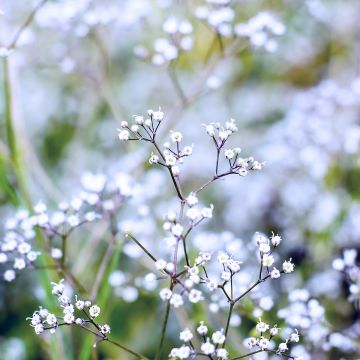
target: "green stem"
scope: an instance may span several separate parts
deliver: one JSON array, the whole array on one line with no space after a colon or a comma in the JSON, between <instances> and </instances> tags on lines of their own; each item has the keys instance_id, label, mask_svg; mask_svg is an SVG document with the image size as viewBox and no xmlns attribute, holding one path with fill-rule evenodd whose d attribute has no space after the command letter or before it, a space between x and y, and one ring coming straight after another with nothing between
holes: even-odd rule
<instances>
[{"instance_id":1,"label":"green stem","mask_svg":"<svg viewBox=\"0 0 360 360\"><path fill-rule=\"evenodd\" d=\"M112 344L131 354L137 357L139 359L148 360L150 359L146 357L124 346L114 341L108 339L107 341Z\"/></svg>"},{"instance_id":2,"label":"green stem","mask_svg":"<svg viewBox=\"0 0 360 360\"><path fill-rule=\"evenodd\" d=\"M168 300L167 303L165 314L165 316L162 327L161 333L161 337L158 349L156 356L156 360L160 360L163 347L166 334L166 330L169 318L170 310L170 300ZM170 290L173 290L174 285L173 284L171 281Z\"/></svg>"}]
</instances>

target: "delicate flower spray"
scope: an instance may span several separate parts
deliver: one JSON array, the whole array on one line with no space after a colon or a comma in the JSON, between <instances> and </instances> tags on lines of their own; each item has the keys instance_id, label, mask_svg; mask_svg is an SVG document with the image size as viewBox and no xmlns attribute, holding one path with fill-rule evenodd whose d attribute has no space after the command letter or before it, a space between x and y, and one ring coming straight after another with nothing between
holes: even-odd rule
<instances>
[{"instance_id":1,"label":"delicate flower spray","mask_svg":"<svg viewBox=\"0 0 360 360\"><path fill-rule=\"evenodd\" d=\"M208 336L208 329L202 321L197 331L201 336L200 349L192 341L193 333L187 328L181 332L180 338L184 343L181 347L172 349L169 358L182 359L204 356L213 359L239 359L261 352L273 353L293 359L300 360L302 356L291 356L288 352L290 343L299 341L297 329L292 335L276 345L274 341L279 330L276 326L271 328L268 338L265 333L269 330L270 326L260 321L256 327L260 334L260 338L250 338L248 343L257 350L247 354L231 358L225 345L233 312L243 298L258 286L268 280L275 279L294 271L294 265L291 259L284 261L278 268L274 266L276 260L273 252L283 239L277 234L269 238L259 233L256 236L260 265L256 281L247 289L238 293L235 285L241 269L241 262L226 253L220 253L216 256L211 252L201 253L193 260L189 254L189 240L191 232L201 223L213 217L214 205L200 206L199 194L213 182L231 175L246 176L254 171L261 170L264 164L251 157L241 158L241 149L227 147L228 140L238 130L233 118L223 125L216 123L204 125L206 132L215 146L215 167L213 176L200 187L185 195L181 185L181 165L194 152L191 145L182 146L183 136L179 131L171 131L169 141L160 146L157 140L158 130L165 115L160 109L157 111L149 110L146 116L134 116L135 124L131 125L127 122L123 122L119 131L119 139L123 141L143 141L152 145L155 149L148 160L151 165L164 167L168 172L179 202L179 211L169 211L163 224L163 230L168 234L167 241L173 249L170 259L159 259L153 254L131 233L126 234L133 241L153 260L159 279L166 281L170 284L159 291L160 298L166 303L166 308L157 355L157 359L161 359L171 307L176 308L184 305L186 300L194 304L201 302L206 298L206 292L221 292L228 304L228 314L224 327ZM216 275L212 269L217 262L219 268Z\"/></svg>"},{"instance_id":2,"label":"delicate flower spray","mask_svg":"<svg viewBox=\"0 0 360 360\"><path fill-rule=\"evenodd\" d=\"M205 130L215 147L214 173L202 186L185 194L181 185L181 164L194 153L191 145L182 146L183 136L179 131L171 131L169 141L160 146L157 140L158 130L164 118L164 114L160 109L156 111L149 110L146 116L134 116L134 124L123 121L119 130L119 139L123 141L143 141L150 144L154 147L149 159L150 165L164 167L168 173L178 199L179 211L168 211L162 227L167 236L166 240L171 250L170 258L159 258L148 249L131 232L126 232L126 236L144 251L154 264L155 278L167 282L167 286L160 289L159 296L166 306L156 359L164 359L163 351L171 308L177 308L205 302L213 294L218 294L220 301L226 302L227 312L222 328L211 332L204 320L199 324L196 331L200 339L195 341L192 330L188 327L180 333L181 347L174 347L168 356L173 359L184 359L202 357L221 360L232 360L244 358L260 352L266 352L296 360L300 360L302 356L290 354L290 344L299 342L299 335L296 329L287 334L284 340L279 340L279 327L269 325L260 319L256 326L259 337L251 336L245 344L253 350L242 355L231 354L226 345L233 316L242 299L264 282L281 277L294 271L294 264L290 258L277 265L278 258L275 251L282 241L281 236L273 234L270 238L260 233L255 234L254 243L258 253L259 263L255 281L246 288L240 286L242 263L230 253L222 251L201 252L194 258L189 236L200 224L211 219L214 213L214 206L210 204L206 206L201 205L199 196L202 191L215 181L233 175L243 177L262 169L264 164L251 157L241 157L241 149L227 146L229 138L237 131L235 120L231 119L223 125L216 123L205 125ZM82 181L86 191L66 205L62 204L55 214L49 216L45 205L40 203L36 206L34 217L25 214L8 223L9 233L2 245L1 262L8 262L9 253L23 254L22 258L16 255L13 261L14 269L22 269L30 260L31 246L25 239L31 237L37 225L49 236L58 237L64 241L76 227L99 218L111 222L117 211L131 193L122 181L115 182L116 186L107 186L105 176L86 174ZM109 338L111 330L109 325L98 321L101 313L100 307L93 302L102 276L95 278L96 286L90 297L93 301L83 299L76 295L74 301L66 294L64 280L52 284L52 293L57 299L61 310L54 313L41 307L28 319L36 334L47 332L53 333L61 326L74 326L93 334L96 339L94 346L101 342L108 342L139 358L147 358ZM66 249L63 245L61 250L51 249L51 254L64 258ZM14 229L18 226L23 227L24 220L26 222L24 239ZM4 275L5 280L12 281L15 275L7 271ZM79 287L72 276L67 273L73 287ZM113 230L114 237L118 230Z\"/></svg>"}]
</instances>

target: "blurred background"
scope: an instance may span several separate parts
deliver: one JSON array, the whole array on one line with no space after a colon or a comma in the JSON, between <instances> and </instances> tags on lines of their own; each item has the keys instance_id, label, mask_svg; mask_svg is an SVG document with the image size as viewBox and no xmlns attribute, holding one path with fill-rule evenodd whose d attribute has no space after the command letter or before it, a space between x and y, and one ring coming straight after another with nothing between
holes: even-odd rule
<instances>
[{"instance_id":1,"label":"blurred background","mask_svg":"<svg viewBox=\"0 0 360 360\"><path fill-rule=\"evenodd\" d=\"M12 52L7 49L38 1L2 0L0 4L0 59L2 63L0 114L0 235L7 219L28 202L44 201L51 210L61 201L68 201L80 192L83 173L102 173L109 177L119 172L128 174L136 184L135 196L118 214L119 229L130 229L157 253L162 253L162 218L175 202L173 190L165 172L147 164L151 149L143 144L118 142L117 131L122 121L130 121L133 114L146 115L147 109L162 109L166 115L161 130L161 142L167 141L170 129L182 131L186 144L194 144L194 155L184 163L181 178L186 194L211 177L215 157L213 145L205 132L203 124L236 119L239 130L231 141L242 148L244 156L253 156L266 164L265 169L245 178L232 177L211 186L202 196L202 202L215 205L214 219L193 234L193 254L208 247L226 249L248 264L243 277L250 276L256 262L252 239L255 231L280 233L284 240L280 250L281 256L293 258L297 272L274 285L263 286L232 318L233 342L241 347L245 336L251 333L257 313L268 312L265 319L298 328L303 337L298 349L308 359L360 359L360 338L359 307L360 277L355 258L350 264L354 269L350 277L334 268L333 261L343 257L344 250L360 248L360 46L360 2L356 0L210 0L206 1L146 0L129 1L95 0L48 0L36 13L30 24L21 33ZM48 338L36 336L25 320L41 303L45 290L39 286L37 271L28 271L10 283L0 282L0 359L127 359L125 354L105 344L92 351L92 338L76 330L57 332L54 338L62 346L50 346ZM149 261L131 244L122 241L122 247L104 285L107 293L103 300L113 336L150 357L154 356L160 333L158 322L165 309L158 298L158 284L149 286L144 279L153 270ZM90 285L105 248L101 240L106 237L102 224L92 224L72 234L69 253L72 270L86 287ZM224 315L221 300L211 299L209 307L193 307L190 312L197 321L209 316L216 328ZM166 351L177 344L179 331L187 321L186 315L181 311L172 314ZM7 123L10 102L13 135ZM271 358L263 354L255 359Z\"/></svg>"}]
</instances>

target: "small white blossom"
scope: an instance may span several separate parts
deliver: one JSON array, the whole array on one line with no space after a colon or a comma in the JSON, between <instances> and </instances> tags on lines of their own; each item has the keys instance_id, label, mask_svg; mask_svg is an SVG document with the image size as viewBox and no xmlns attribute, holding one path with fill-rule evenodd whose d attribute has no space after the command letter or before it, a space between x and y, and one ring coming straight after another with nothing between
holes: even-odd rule
<instances>
[{"instance_id":1,"label":"small white blossom","mask_svg":"<svg viewBox=\"0 0 360 360\"><path fill-rule=\"evenodd\" d=\"M284 261L283 265L282 268L283 266L283 271L286 273L290 273L294 271L295 266L292 262L291 260L293 259L291 259L287 261Z\"/></svg>"},{"instance_id":2,"label":"small white blossom","mask_svg":"<svg viewBox=\"0 0 360 360\"><path fill-rule=\"evenodd\" d=\"M100 307L96 305L92 305L89 310L89 312L90 316L94 318L95 317L99 316L100 314Z\"/></svg>"},{"instance_id":3,"label":"small white blossom","mask_svg":"<svg viewBox=\"0 0 360 360\"><path fill-rule=\"evenodd\" d=\"M185 341L183 342L187 342L190 341L193 337L193 335L191 331L187 328L183 330L180 334L180 340Z\"/></svg>"}]
</instances>

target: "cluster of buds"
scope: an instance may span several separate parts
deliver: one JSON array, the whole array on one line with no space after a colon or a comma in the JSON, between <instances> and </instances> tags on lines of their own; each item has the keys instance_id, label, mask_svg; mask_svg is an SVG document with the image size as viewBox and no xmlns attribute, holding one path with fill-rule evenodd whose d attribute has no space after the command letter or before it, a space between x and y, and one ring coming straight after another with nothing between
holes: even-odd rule
<instances>
[{"instance_id":1,"label":"cluster of buds","mask_svg":"<svg viewBox=\"0 0 360 360\"><path fill-rule=\"evenodd\" d=\"M247 339L246 343L249 348L258 348L263 351L267 351L276 353L279 355L285 354L289 349L289 343L297 343L301 340L297 328L288 335L285 340L281 340L281 342L274 346L275 342L273 341L279 334L279 329L276 324L272 327L264 321L259 320L256 326L256 330L259 334L259 337L251 337ZM295 360L302 360L302 356L294 356L286 355L286 357Z\"/></svg>"},{"instance_id":2,"label":"cluster of buds","mask_svg":"<svg viewBox=\"0 0 360 360\"><path fill-rule=\"evenodd\" d=\"M230 136L234 134L238 129L235 123L235 119L231 119L226 122L224 127L217 123L212 123L205 126L207 134L212 138L214 143L216 147L217 155L217 160L216 164L215 177L218 178L233 174L237 174L241 176L246 176L249 171L256 170L261 170L265 164L256 160L252 157L244 158L240 157L241 149L238 147L225 149L224 147ZM219 156L223 150L224 150L224 156L227 160L229 165L227 170L222 173L219 173Z\"/></svg>"},{"instance_id":3,"label":"cluster of buds","mask_svg":"<svg viewBox=\"0 0 360 360\"><path fill-rule=\"evenodd\" d=\"M199 350L195 348L192 341L194 337L193 332L187 328L180 332L180 340L185 343L179 348L173 348L170 353L169 357L177 359L184 359L193 358L197 355L210 357L215 356L220 360L228 360L228 351L223 348L226 338L224 334L224 330L223 329L213 332L210 337L208 327L207 327L202 320L196 330L202 341Z\"/></svg>"},{"instance_id":4,"label":"cluster of buds","mask_svg":"<svg viewBox=\"0 0 360 360\"><path fill-rule=\"evenodd\" d=\"M148 110L147 115L147 119L142 116L136 115L133 116L134 124L130 125L127 121L122 121L118 136L121 141L136 140L141 140L153 142L155 137L156 132L160 124L164 117L164 114L159 107L159 111Z\"/></svg>"},{"instance_id":5,"label":"cluster of buds","mask_svg":"<svg viewBox=\"0 0 360 360\"><path fill-rule=\"evenodd\" d=\"M100 307L88 300L80 300L76 295L74 303L65 293L64 279L57 283L52 283L52 293L57 299L62 310L62 315L56 315L41 307L36 311L26 320L30 320L30 325L33 327L36 334L40 334L47 330L51 333L55 333L56 329L61 326L70 325L78 326L96 335L101 340L99 341L107 340L107 334L109 334L111 329L108 324L101 324L97 323L96 319L100 314Z\"/></svg>"},{"instance_id":6,"label":"cluster of buds","mask_svg":"<svg viewBox=\"0 0 360 360\"><path fill-rule=\"evenodd\" d=\"M174 176L179 176L180 171L179 164L182 164L185 158L193 154L193 146L189 145L181 148L180 144L183 140L183 136L181 132L177 131L171 131L171 142L165 142L163 145L163 152L158 154L160 155L152 154L151 155L148 162L152 165L157 164L170 168Z\"/></svg>"},{"instance_id":7,"label":"cluster of buds","mask_svg":"<svg viewBox=\"0 0 360 360\"><path fill-rule=\"evenodd\" d=\"M261 266L267 269L269 276L273 279L279 278L281 274L286 273L290 273L294 271L295 266L292 262L291 257L289 260L285 260L282 265L282 270L277 269L276 266L272 267L274 263L275 263L275 258L272 254L273 250L279 245L282 240L279 235L273 235L270 239L264 235L260 233L256 233L256 241L260 254L261 262Z\"/></svg>"}]
</instances>

